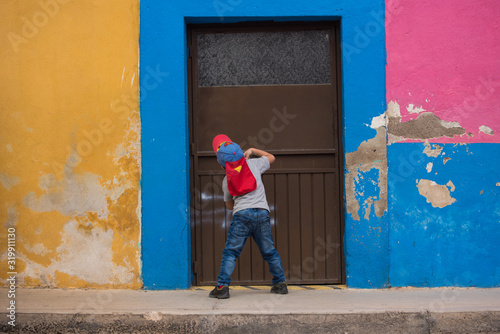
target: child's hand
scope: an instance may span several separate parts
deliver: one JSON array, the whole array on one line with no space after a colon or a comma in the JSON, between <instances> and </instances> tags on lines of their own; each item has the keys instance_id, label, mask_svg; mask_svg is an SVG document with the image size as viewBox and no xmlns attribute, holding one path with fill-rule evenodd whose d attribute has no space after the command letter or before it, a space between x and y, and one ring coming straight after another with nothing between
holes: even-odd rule
<instances>
[{"instance_id":1,"label":"child's hand","mask_svg":"<svg viewBox=\"0 0 500 334\"><path fill-rule=\"evenodd\" d=\"M252 148L249 149L244 152L244 155L245 159L249 159L252 155L253 154L252 149Z\"/></svg>"}]
</instances>

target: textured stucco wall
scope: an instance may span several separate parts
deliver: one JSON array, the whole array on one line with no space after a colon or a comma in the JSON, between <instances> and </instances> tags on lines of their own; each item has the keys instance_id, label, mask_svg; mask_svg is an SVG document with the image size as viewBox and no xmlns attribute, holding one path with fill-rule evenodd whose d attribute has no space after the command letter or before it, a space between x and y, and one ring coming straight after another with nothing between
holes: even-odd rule
<instances>
[{"instance_id":1,"label":"textured stucco wall","mask_svg":"<svg viewBox=\"0 0 500 334\"><path fill-rule=\"evenodd\" d=\"M372 0L348 1L315 0L311 1L296 0L280 1L248 0L169 2L160 0L141 0L141 100L143 177L142 181L143 207L142 249L144 286L149 289L184 288L191 284L191 264L188 119L186 23L225 23L255 21L295 21L340 20L342 49L342 98L344 118L344 150L349 153L357 150L362 143L379 133L383 141L385 131L365 126L386 110L385 77L385 59L384 2ZM366 155L362 152L350 156L349 181L346 191L352 212L356 212L356 201L362 207L357 214L363 221L353 214L346 215L345 230L346 277L348 286L382 287L387 284L389 258L388 257L386 185L383 174L377 173L386 166L386 153L384 144L379 153ZM146 66L169 74L143 95L142 82Z\"/></svg>"},{"instance_id":2,"label":"textured stucco wall","mask_svg":"<svg viewBox=\"0 0 500 334\"><path fill-rule=\"evenodd\" d=\"M140 274L140 121L138 111L138 54L139 0L2 0L0 4L0 74L0 111L3 119L0 125L0 226L1 278L4 285L7 277L6 261L7 227L16 229L16 257L17 285L22 286L67 287L107 287L140 288L142 284Z\"/></svg>"},{"instance_id":3,"label":"textured stucco wall","mask_svg":"<svg viewBox=\"0 0 500 334\"><path fill-rule=\"evenodd\" d=\"M500 234L500 195L499 150L500 134L500 26L497 19L500 14L500 2L493 0L468 1L458 0L430 1L405 1L399 2L399 14L386 22L387 48L387 94L388 108L385 119L389 145L387 149L388 163L390 282L391 286L472 286L491 287L500 285L500 252L498 245ZM396 4L387 2L386 13L394 9Z\"/></svg>"},{"instance_id":4,"label":"textured stucco wall","mask_svg":"<svg viewBox=\"0 0 500 334\"><path fill-rule=\"evenodd\" d=\"M415 1L400 1L399 14L387 23L387 101L399 106L402 123L415 119L414 126L423 125L426 113L431 113L437 116L428 126L438 130L439 125L436 118L453 123L432 133L414 132L413 136L402 134L395 123L389 128L389 132L395 132L393 140L400 141L406 138L452 143L462 142L473 143L500 143L500 136L494 134L500 131L500 35L500 26L497 19L500 12L500 3L494 0L464 1L447 0L438 2L429 0ZM387 2L387 13L394 7L393 3ZM449 132L450 127L455 129L456 136Z\"/></svg>"},{"instance_id":5,"label":"textured stucco wall","mask_svg":"<svg viewBox=\"0 0 500 334\"><path fill-rule=\"evenodd\" d=\"M498 286L500 282L500 252L497 246L500 235L500 181L498 174L500 115L500 28L497 22L500 6L497 0L459 1L364 0L360 1L301 0L268 2L261 0L167 2L159 0L141 0L141 72L138 78L139 0L25 0L0 1L0 71L5 79L0 82L0 218L3 223L0 241L2 285L7 277L7 228L16 228L16 269L19 286L141 288L154 289L187 288L191 283L191 261L186 23L209 23L259 21L341 20L342 88L345 171L345 225L344 246L348 287L375 288L390 286ZM141 88L141 119L138 110L139 84Z\"/></svg>"}]
</instances>

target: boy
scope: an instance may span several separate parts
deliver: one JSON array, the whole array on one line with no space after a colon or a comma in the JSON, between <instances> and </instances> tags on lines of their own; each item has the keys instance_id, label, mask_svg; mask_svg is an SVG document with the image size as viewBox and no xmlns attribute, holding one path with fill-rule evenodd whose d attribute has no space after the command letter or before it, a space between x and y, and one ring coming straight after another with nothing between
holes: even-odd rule
<instances>
[{"instance_id":1,"label":"boy","mask_svg":"<svg viewBox=\"0 0 500 334\"><path fill-rule=\"evenodd\" d=\"M240 147L234 143L225 135L220 134L213 139L213 148L219 162L227 172L222 184L225 204L228 209L233 211L233 216L222 258L220 272L218 276L217 286L210 292L209 297L222 299L229 298L229 287L231 280L230 276L234 270L235 262L242 250L248 237L252 236L258 247L264 259L269 265L269 270L273 276L271 293L288 294L287 286L280 256L274 246L270 222L269 209L261 176L276 159L273 155L264 151L253 148L249 149L243 153ZM253 154L258 159L249 159Z\"/></svg>"}]
</instances>

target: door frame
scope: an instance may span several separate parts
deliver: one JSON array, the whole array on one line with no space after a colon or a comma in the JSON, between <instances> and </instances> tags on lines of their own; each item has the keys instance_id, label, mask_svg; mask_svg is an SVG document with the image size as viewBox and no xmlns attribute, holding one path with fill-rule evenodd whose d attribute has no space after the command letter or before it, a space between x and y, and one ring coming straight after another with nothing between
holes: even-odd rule
<instances>
[{"instance_id":1,"label":"door frame","mask_svg":"<svg viewBox=\"0 0 500 334\"><path fill-rule=\"evenodd\" d=\"M341 268L341 284L346 285L345 250L344 240L345 226L345 184L343 138L344 122L342 108L342 56L340 44L340 20L326 21L305 22L301 21L287 22L255 22L203 24L187 24L187 36L188 58L187 63L188 85L188 117L190 176L190 218L192 281L193 286L198 285L197 273L200 269L200 264L197 258L196 249L195 216L196 206L193 202L193 195L198 187L195 175L197 159L193 159L194 151L194 141L196 128L193 123L196 104L194 97L194 88L198 80L198 71L193 66L193 58L197 51L193 46L192 40L194 32L201 31L210 33L223 32L229 29L233 32L254 32L277 31L296 31L302 28L311 29L323 28L331 30L332 35L335 39L330 50L330 61L331 81L335 80L335 85L332 85L332 96L336 100L331 102L336 110L331 110L338 115L334 118L337 135L336 141L337 145L339 184L338 190L339 194L340 236Z\"/></svg>"}]
</instances>

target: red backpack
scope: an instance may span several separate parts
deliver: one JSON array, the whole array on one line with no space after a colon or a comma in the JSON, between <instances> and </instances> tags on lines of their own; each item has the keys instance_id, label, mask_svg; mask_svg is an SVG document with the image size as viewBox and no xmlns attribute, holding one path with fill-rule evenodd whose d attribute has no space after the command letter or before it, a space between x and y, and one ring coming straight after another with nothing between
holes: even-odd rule
<instances>
[{"instance_id":1,"label":"red backpack","mask_svg":"<svg viewBox=\"0 0 500 334\"><path fill-rule=\"evenodd\" d=\"M256 180L247 163L246 159L244 157L238 160L230 162L231 161L226 161L226 169L227 183L229 191L232 196L236 196L243 195L250 192L255 190L257 186Z\"/></svg>"}]
</instances>

